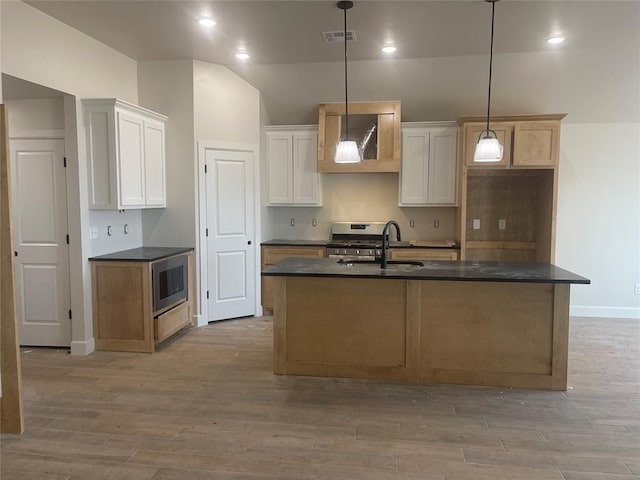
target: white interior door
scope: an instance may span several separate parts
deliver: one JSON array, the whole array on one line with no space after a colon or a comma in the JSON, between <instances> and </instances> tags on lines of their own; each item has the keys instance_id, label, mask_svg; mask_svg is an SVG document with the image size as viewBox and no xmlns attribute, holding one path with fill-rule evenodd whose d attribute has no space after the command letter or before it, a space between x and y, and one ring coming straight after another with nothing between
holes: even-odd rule
<instances>
[{"instance_id":1,"label":"white interior door","mask_svg":"<svg viewBox=\"0 0 640 480\"><path fill-rule=\"evenodd\" d=\"M17 308L20 345L69 346L71 339L69 261L68 245L66 239L67 231L66 178L64 163L64 140L42 140L10 140L11 157L14 234L16 277Z\"/></svg>"},{"instance_id":2,"label":"white interior door","mask_svg":"<svg viewBox=\"0 0 640 480\"><path fill-rule=\"evenodd\" d=\"M255 227L253 175L254 157L252 152L205 149L206 174L207 250L208 321L212 321L254 315L255 311Z\"/></svg>"}]
</instances>

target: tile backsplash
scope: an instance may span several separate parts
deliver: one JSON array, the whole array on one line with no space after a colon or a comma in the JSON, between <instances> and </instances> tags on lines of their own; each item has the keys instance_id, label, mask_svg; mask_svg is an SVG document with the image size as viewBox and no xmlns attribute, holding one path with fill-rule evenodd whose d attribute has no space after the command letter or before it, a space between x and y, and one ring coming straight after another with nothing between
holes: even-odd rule
<instances>
[{"instance_id":1,"label":"tile backsplash","mask_svg":"<svg viewBox=\"0 0 640 480\"><path fill-rule=\"evenodd\" d=\"M320 240L328 239L330 235L331 223L335 221L379 221L396 220L400 224L403 240L444 240L453 239L455 215L455 207L398 207L398 175L386 173L376 174L323 174L323 207L268 207L271 211L271 237L275 239L297 239ZM291 225L293 218L295 226Z\"/></svg>"}]
</instances>

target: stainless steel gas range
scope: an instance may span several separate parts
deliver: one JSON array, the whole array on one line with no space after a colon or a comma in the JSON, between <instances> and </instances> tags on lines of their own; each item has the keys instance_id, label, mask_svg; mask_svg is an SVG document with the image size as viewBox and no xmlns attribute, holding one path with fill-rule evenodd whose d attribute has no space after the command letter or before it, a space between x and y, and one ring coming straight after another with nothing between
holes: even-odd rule
<instances>
[{"instance_id":1,"label":"stainless steel gas range","mask_svg":"<svg viewBox=\"0 0 640 480\"><path fill-rule=\"evenodd\" d=\"M340 258L346 260L354 259L365 260L373 260L381 257L382 251L382 234L385 226L385 222L333 222L331 232L331 239L327 245L327 254L329 258Z\"/></svg>"}]
</instances>

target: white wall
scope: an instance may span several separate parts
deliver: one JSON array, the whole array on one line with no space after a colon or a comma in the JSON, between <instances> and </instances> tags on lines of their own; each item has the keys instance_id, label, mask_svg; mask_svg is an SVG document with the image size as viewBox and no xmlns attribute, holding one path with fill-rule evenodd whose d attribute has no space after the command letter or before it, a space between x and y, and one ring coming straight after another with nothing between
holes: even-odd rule
<instances>
[{"instance_id":1,"label":"white wall","mask_svg":"<svg viewBox=\"0 0 640 480\"><path fill-rule=\"evenodd\" d=\"M57 130L64 131L65 126L64 121L64 107L62 95L58 98L18 100L6 100L8 115L8 123L10 130L10 136L14 136L18 133L29 132L36 135L38 131L49 130Z\"/></svg>"},{"instance_id":2,"label":"white wall","mask_svg":"<svg viewBox=\"0 0 640 480\"><path fill-rule=\"evenodd\" d=\"M0 5L2 12L0 25L2 72L12 76L70 94L64 97L65 152L68 160L68 183L69 229L72 240L70 247L71 291L72 308L74 313L71 348L72 354L88 354L94 349L93 338L89 259L93 252L88 238L90 222L88 206L86 154L81 110L79 99L85 97L120 98L137 104L137 65L135 61L46 15L24 3L2 1Z\"/></svg>"},{"instance_id":3,"label":"white wall","mask_svg":"<svg viewBox=\"0 0 640 480\"><path fill-rule=\"evenodd\" d=\"M239 144L258 145L260 141L260 95L259 91L233 72L223 66L198 61L194 61L194 134L196 140L220 141Z\"/></svg>"},{"instance_id":4,"label":"white wall","mask_svg":"<svg viewBox=\"0 0 640 480\"><path fill-rule=\"evenodd\" d=\"M0 6L2 10L1 27L2 69L4 73L80 97L116 97L137 104L137 66L134 60L125 56L88 36L64 24L20 1L1 1Z\"/></svg>"},{"instance_id":5,"label":"white wall","mask_svg":"<svg viewBox=\"0 0 640 480\"><path fill-rule=\"evenodd\" d=\"M557 227L556 264L589 278L593 284L587 286L579 285L572 286L571 299L572 315L640 318L640 296L634 294L634 285L640 282L640 123L608 123L604 124L568 124L562 126Z\"/></svg>"},{"instance_id":6,"label":"white wall","mask_svg":"<svg viewBox=\"0 0 640 480\"><path fill-rule=\"evenodd\" d=\"M143 243L148 246L174 246L195 247L195 207L194 158L195 152L193 127L194 129L193 108L194 99L193 88L193 62L189 60L178 60L174 61L157 61L141 62L138 67L140 105L168 116L165 127L166 148L167 208L146 210L142 213Z\"/></svg>"},{"instance_id":7,"label":"white wall","mask_svg":"<svg viewBox=\"0 0 640 480\"><path fill-rule=\"evenodd\" d=\"M598 122L602 123L639 121L640 83L640 63L638 59L638 39L615 51L595 50L570 53L560 48L553 51L494 55L492 94L492 114L568 113L567 122L575 123ZM402 104L402 121L442 121L470 115L486 114L487 77L488 61L487 55L349 62L349 101L373 101L400 100ZM276 125L317 124L319 103L344 101L343 62L273 65L251 64L231 68L262 92L271 123ZM619 72L618 65L625 65L624 75Z\"/></svg>"},{"instance_id":8,"label":"white wall","mask_svg":"<svg viewBox=\"0 0 640 480\"><path fill-rule=\"evenodd\" d=\"M255 201L253 206L255 213L256 236L253 247L259 252L258 241L261 237L260 166L261 108L259 91L225 67L197 61L193 61L194 109L194 142L205 141L209 144L223 148L237 148L255 151L254 183ZM196 256L202 260L197 269L197 277L198 285L204 288L205 282L200 272L205 272L206 247L203 243L201 231L197 231L196 239ZM206 213L203 199L203 192L199 191L195 210L198 216L196 220L199 230L203 228L199 223ZM260 277L256 275L254 287L256 291L256 313L261 312L260 297ZM200 297L198 324L206 324L206 311ZM260 259L258 253L255 257L255 271L260 272ZM196 171L197 181L201 175L202 171ZM199 181L199 189L203 188L204 182ZM196 158L196 162L203 161Z\"/></svg>"}]
</instances>

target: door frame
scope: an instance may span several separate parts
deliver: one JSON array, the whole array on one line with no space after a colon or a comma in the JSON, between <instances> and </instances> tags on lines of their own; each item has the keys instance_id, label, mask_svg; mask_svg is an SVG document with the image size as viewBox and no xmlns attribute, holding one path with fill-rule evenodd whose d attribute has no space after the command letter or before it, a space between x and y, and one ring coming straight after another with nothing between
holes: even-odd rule
<instances>
[{"instance_id":1,"label":"door frame","mask_svg":"<svg viewBox=\"0 0 640 480\"><path fill-rule=\"evenodd\" d=\"M255 270L256 274L254 279L256 316L262 316L260 271L261 273L260 255L261 223L260 156L259 145L218 141L200 140L197 142L197 171L196 175L197 183L196 209L197 213L195 254L196 258L196 285L197 283L195 326L203 326L208 324L208 307L207 302L203 300L203 293L208 290L207 275L202 273L207 271L207 242L205 233L206 223L206 193L205 172L206 150L234 151L252 153L254 161L254 178L251 186L254 192L255 243L256 252L254 256Z\"/></svg>"}]
</instances>

